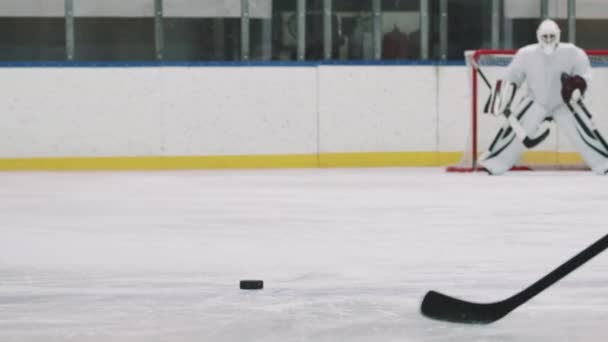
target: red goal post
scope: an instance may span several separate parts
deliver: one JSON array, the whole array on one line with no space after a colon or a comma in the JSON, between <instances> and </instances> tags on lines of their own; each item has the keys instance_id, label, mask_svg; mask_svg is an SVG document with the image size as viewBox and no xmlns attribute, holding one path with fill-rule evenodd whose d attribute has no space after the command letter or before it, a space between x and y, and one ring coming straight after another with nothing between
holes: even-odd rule
<instances>
[{"instance_id":1,"label":"red goal post","mask_svg":"<svg viewBox=\"0 0 608 342\"><path fill-rule=\"evenodd\" d=\"M450 172L469 172L478 170L478 157L490 143L500 126L504 124L504 120L500 117L482 113L484 105L491 91L472 65L476 64L486 77L488 82L493 85L496 79L500 79L517 50L482 49L465 51L465 61L467 70L470 99L470 110L466 114L469 132L461 160L457 165L449 166L446 170ZM569 145L565 136L561 135L557 127L552 123L550 136L542 143L538 147L525 151L520 162L514 166L512 170L582 170L587 169L579 155ZM606 94L608 89L608 50L585 50L591 61L593 76L590 89L587 95L585 101L591 104L591 110L595 113L595 108L608 108L608 98ZM600 131L608 133L608 114L602 111L594 115L594 120ZM526 91L523 85L518 92L518 98Z\"/></svg>"}]
</instances>

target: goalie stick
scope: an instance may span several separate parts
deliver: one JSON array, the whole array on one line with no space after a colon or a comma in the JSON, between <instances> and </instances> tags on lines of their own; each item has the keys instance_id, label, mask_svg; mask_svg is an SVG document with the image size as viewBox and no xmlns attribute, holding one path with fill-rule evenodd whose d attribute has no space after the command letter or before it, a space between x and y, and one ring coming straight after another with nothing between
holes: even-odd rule
<instances>
[{"instance_id":1,"label":"goalie stick","mask_svg":"<svg viewBox=\"0 0 608 342\"><path fill-rule=\"evenodd\" d=\"M549 134L551 129L547 128L541 133L537 136L532 138L527 135L524 128L521 125L519 121L515 116L511 115L511 111L508 110L502 113L515 133L518 139L523 143L526 148L532 148L540 144ZM474 58L471 58L471 63L476 72L479 74L486 85L492 91L492 86L488 79L479 67L477 63ZM488 112L491 100L491 94L488 99L484 108L484 112ZM511 98L506 108L510 108L510 104L513 98Z\"/></svg>"},{"instance_id":2,"label":"goalie stick","mask_svg":"<svg viewBox=\"0 0 608 342\"><path fill-rule=\"evenodd\" d=\"M592 116L586 106L583 102L581 98L574 102L581 108L585 115L579 115L571 103L566 103L571 112L574 116L576 121L586 135L592 139L598 141L602 148L598 148L593 144L589 143L586 139L582 138L589 146L597 152L605 157L608 157L608 144L592 122Z\"/></svg>"},{"instance_id":3,"label":"goalie stick","mask_svg":"<svg viewBox=\"0 0 608 342\"><path fill-rule=\"evenodd\" d=\"M512 113L508 110L503 114L506 118L518 138L521 140L525 147L529 148L533 148L539 144L548 136L550 132L550 128L547 128L540 134L537 137L533 138L528 137L525 131L521 125L516 117L510 114Z\"/></svg>"},{"instance_id":4,"label":"goalie stick","mask_svg":"<svg viewBox=\"0 0 608 342\"><path fill-rule=\"evenodd\" d=\"M506 299L497 302L489 303L479 303L471 302L452 297L435 291L429 291L425 296L421 305L421 311L423 315L433 319L458 323L479 324L487 324L498 320L543 291L603 251L608 247L608 234L583 250L573 257L522 291Z\"/></svg>"}]
</instances>

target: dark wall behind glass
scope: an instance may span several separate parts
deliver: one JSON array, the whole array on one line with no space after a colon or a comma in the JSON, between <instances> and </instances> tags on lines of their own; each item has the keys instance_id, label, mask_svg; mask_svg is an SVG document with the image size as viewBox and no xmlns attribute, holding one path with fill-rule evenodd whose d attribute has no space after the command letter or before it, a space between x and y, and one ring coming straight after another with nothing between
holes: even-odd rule
<instances>
[{"instance_id":1,"label":"dark wall behind glass","mask_svg":"<svg viewBox=\"0 0 608 342\"><path fill-rule=\"evenodd\" d=\"M154 18L105 18L75 17L74 22L74 41L75 60L92 61L136 61L155 60Z\"/></svg>"},{"instance_id":2,"label":"dark wall behind glass","mask_svg":"<svg viewBox=\"0 0 608 342\"><path fill-rule=\"evenodd\" d=\"M164 54L166 60L203 61L235 61L240 60L241 28L241 22L240 18L164 18L164 45L165 49Z\"/></svg>"},{"instance_id":3,"label":"dark wall behind glass","mask_svg":"<svg viewBox=\"0 0 608 342\"><path fill-rule=\"evenodd\" d=\"M464 51L482 48L491 48L491 22L492 14L491 1L448 0L448 48L447 59L463 59L463 55ZM438 35L434 35L434 41L438 42L439 39ZM434 6L434 13L438 12L438 6ZM431 55L438 58L438 53L435 53ZM439 18L437 14L435 17L438 22Z\"/></svg>"},{"instance_id":4,"label":"dark wall behind glass","mask_svg":"<svg viewBox=\"0 0 608 342\"><path fill-rule=\"evenodd\" d=\"M24 17L0 17L0 60L9 61L21 60L28 61L65 60L66 56L65 31L65 22L64 18Z\"/></svg>"}]
</instances>

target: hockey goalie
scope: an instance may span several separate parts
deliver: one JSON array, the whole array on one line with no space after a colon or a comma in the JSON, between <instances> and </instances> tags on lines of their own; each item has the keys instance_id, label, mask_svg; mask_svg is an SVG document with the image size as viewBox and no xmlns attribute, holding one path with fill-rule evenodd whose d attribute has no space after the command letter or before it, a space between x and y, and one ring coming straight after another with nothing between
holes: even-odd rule
<instances>
[{"instance_id":1,"label":"hockey goalie","mask_svg":"<svg viewBox=\"0 0 608 342\"><path fill-rule=\"evenodd\" d=\"M505 115L511 123L511 129L500 131L489 149L481 155L479 165L491 175L502 175L516 163L527 144L521 143L536 135L545 120L552 120L559 126L593 172L597 174L608 174L608 145L593 123L591 114L583 102L591 80L591 66L588 56L583 50L572 44L560 42L560 29L554 21L547 19L540 24L537 30L538 43L526 46L518 50L503 76L493 89L491 112L497 115ZM516 103L512 103L516 91L525 91L523 97ZM525 82L526 89L518 90Z\"/></svg>"}]
</instances>

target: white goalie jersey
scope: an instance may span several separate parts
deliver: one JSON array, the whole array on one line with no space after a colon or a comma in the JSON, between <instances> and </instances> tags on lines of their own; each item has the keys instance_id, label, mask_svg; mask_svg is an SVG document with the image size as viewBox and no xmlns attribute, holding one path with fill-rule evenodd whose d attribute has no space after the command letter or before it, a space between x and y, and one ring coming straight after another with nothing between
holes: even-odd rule
<instances>
[{"instance_id":1,"label":"white goalie jersey","mask_svg":"<svg viewBox=\"0 0 608 342\"><path fill-rule=\"evenodd\" d=\"M589 84L591 77L591 65L588 57L583 50L570 43L559 43L552 55L548 56L537 43L521 48L516 54L507 69L503 77L505 81L514 83L519 87L525 82L525 94L547 110L551 111L564 103L560 94L562 87L561 78L562 73L581 76Z\"/></svg>"}]
</instances>

